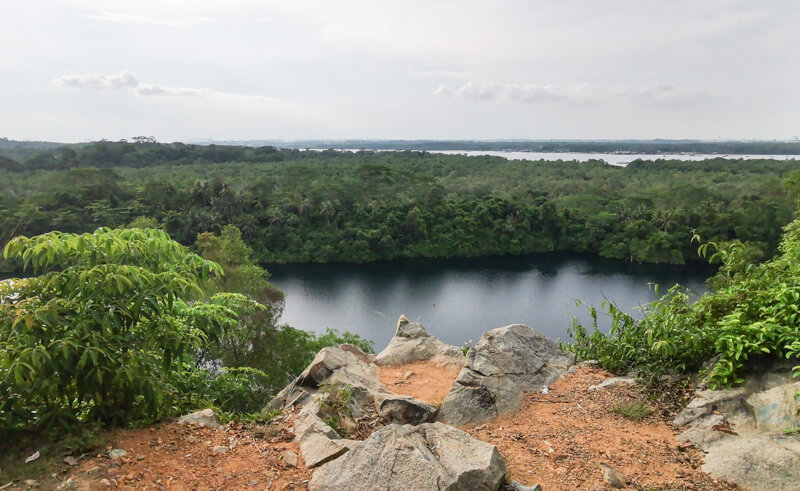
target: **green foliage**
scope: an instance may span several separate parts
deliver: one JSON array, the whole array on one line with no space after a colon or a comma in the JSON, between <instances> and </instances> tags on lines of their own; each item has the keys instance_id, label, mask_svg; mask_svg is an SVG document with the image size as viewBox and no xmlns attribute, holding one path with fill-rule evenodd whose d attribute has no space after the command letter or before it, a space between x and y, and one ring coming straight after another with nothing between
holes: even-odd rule
<instances>
[{"instance_id":1,"label":"green foliage","mask_svg":"<svg viewBox=\"0 0 800 491\"><path fill-rule=\"evenodd\" d=\"M470 340L464 342L461 348L463 355L466 356L473 347L474 345L472 339L468 339Z\"/></svg>"},{"instance_id":2,"label":"green foliage","mask_svg":"<svg viewBox=\"0 0 800 491\"><path fill-rule=\"evenodd\" d=\"M713 249L712 259L722 262L719 273L709 281L716 291L706 293L693 304L688 294L676 286L658 300L644 307L645 318L637 321L611 304L602 304L601 309L612 318L609 336L597 330L597 309L589 307L595 329L590 333L576 321L570 332L574 339L571 350L584 359L597 359L604 367L616 372L635 370L652 384L665 372L688 372L697 370L703 362L717 355L718 359L707 376L711 387L726 386L742 382L742 370L748 360L765 357L798 359L800 352L800 218L786 226L779 256L762 263L751 262L759 255L755 249L738 241L700 246L700 253L704 255Z\"/></svg>"},{"instance_id":3,"label":"green foliage","mask_svg":"<svg viewBox=\"0 0 800 491\"><path fill-rule=\"evenodd\" d=\"M613 412L626 418L635 421L645 419L653 413L652 409L641 401L637 401L635 402L619 404L612 408Z\"/></svg>"},{"instance_id":4,"label":"green foliage","mask_svg":"<svg viewBox=\"0 0 800 491\"><path fill-rule=\"evenodd\" d=\"M309 349L315 354L324 347L342 344L352 344L357 346L366 353L374 353L374 342L363 338L356 334L346 331L342 331L334 329L326 328L324 334L315 335L310 338Z\"/></svg>"},{"instance_id":5,"label":"green foliage","mask_svg":"<svg viewBox=\"0 0 800 491\"><path fill-rule=\"evenodd\" d=\"M638 161L622 169L599 161L579 162L510 161L497 157L472 157L414 152L306 152L290 150L119 143L105 142L57 158L36 172L26 165L5 175L0 197L0 230L32 235L55 229L79 233L101 226L125 226L140 215L154 220L182 244L192 244L201 233L221 234L227 225L237 226L256 263L357 261L361 262L410 257L457 257L514 254L559 250L589 253L631 261L677 264L701 260L687 239L695 232L716 243L733 239L764 244L765 253L773 254L779 241L780 228L791 220L795 202L781 180L800 167L796 161L714 159L706 162Z\"/></svg>"},{"instance_id":6,"label":"green foliage","mask_svg":"<svg viewBox=\"0 0 800 491\"><path fill-rule=\"evenodd\" d=\"M320 409L318 413L323 421L341 436L345 438L349 436L348 432L343 423L344 419L351 416L350 404L353 392L353 387L349 385L336 385L328 383L323 383L320 387L318 399Z\"/></svg>"},{"instance_id":7,"label":"green foliage","mask_svg":"<svg viewBox=\"0 0 800 491\"><path fill-rule=\"evenodd\" d=\"M4 251L4 257L17 257L38 276L0 283L0 429L67 427L81 421L100 421L109 425L135 420L150 421L183 409L188 404L182 389L195 374L194 357L197 350L237 322L236 307L244 297L218 295L207 302L197 301L203 295L199 283L210 274L222 274L221 267L189 252L160 231L139 229L119 230L100 229L92 234L77 235L54 232L31 238L22 236L11 239Z\"/></svg>"},{"instance_id":8,"label":"green foliage","mask_svg":"<svg viewBox=\"0 0 800 491\"><path fill-rule=\"evenodd\" d=\"M151 217L139 216L132 220L125 228L130 228L153 229L159 229L161 228L157 220Z\"/></svg>"},{"instance_id":9,"label":"green foliage","mask_svg":"<svg viewBox=\"0 0 800 491\"><path fill-rule=\"evenodd\" d=\"M206 293L233 291L243 294L249 299L235 304L239 322L228 329L200 352L199 362L215 366L247 370L248 382L237 386L234 380L226 381L220 388L230 387L215 397L224 401L221 406L225 411L240 412L257 411L265 405L269 398L282 388L308 365L319 350L327 346L345 343L357 344L364 352L373 352L373 343L354 334L327 329L324 334L316 335L278 324L284 301L283 293L268 282L268 271L253 263L250 247L245 244L237 227L228 224L219 235L207 233L199 235L195 245L202 256L221 265L226 273L207 278L204 283ZM250 394L232 398L225 396L227 392L236 393L237 387L248 390Z\"/></svg>"}]
</instances>

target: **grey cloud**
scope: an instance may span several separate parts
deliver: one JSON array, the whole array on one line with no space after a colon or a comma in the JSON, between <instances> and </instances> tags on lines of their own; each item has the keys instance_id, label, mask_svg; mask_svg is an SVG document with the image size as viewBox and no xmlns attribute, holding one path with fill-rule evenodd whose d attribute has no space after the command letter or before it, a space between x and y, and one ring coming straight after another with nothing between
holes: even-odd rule
<instances>
[{"instance_id":1,"label":"grey cloud","mask_svg":"<svg viewBox=\"0 0 800 491\"><path fill-rule=\"evenodd\" d=\"M598 102L598 89L588 84L573 85L562 87L552 85L522 84L503 84L487 83L477 84L471 81L460 87L452 88L442 85L436 89L435 94L449 96L474 101L484 101L497 100L515 102L563 102L573 104L588 104Z\"/></svg>"},{"instance_id":2,"label":"grey cloud","mask_svg":"<svg viewBox=\"0 0 800 491\"><path fill-rule=\"evenodd\" d=\"M617 93L622 97L630 99L635 102L643 102L664 105L678 105L693 104L712 97L712 95L706 92L698 90L682 88L677 87L671 84L663 83L657 83L650 86L623 89Z\"/></svg>"},{"instance_id":3,"label":"grey cloud","mask_svg":"<svg viewBox=\"0 0 800 491\"><path fill-rule=\"evenodd\" d=\"M116 90L135 87L140 84L135 74L126 71L115 74L99 74L63 75L53 80L57 86L74 88L91 89L97 90L112 89Z\"/></svg>"},{"instance_id":4,"label":"grey cloud","mask_svg":"<svg viewBox=\"0 0 800 491\"><path fill-rule=\"evenodd\" d=\"M100 14L93 14L85 15L84 18L95 21L119 24L138 25L152 25L175 28L192 28L196 23L213 21L213 18L203 17L164 19L150 17L122 12L104 12Z\"/></svg>"},{"instance_id":5,"label":"grey cloud","mask_svg":"<svg viewBox=\"0 0 800 491\"><path fill-rule=\"evenodd\" d=\"M207 95L213 91L209 89L181 88L170 87L157 84L140 84L136 89L136 93L143 96L168 96L193 97Z\"/></svg>"},{"instance_id":6,"label":"grey cloud","mask_svg":"<svg viewBox=\"0 0 800 491\"><path fill-rule=\"evenodd\" d=\"M680 88L664 82L642 87L610 88L599 87L589 84L576 84L565 86L509 83L511 84L482 83L478 84L471 81L460 87L452 88L441 84L434 92L436 95L453 97L471 101L492 101L538 103L560 103L580 105L595 104L606 102L625 102L646 103L658 105L680 105L697 103L712 96L707 93L699 90Z\"/></svg>"}]
</instances>

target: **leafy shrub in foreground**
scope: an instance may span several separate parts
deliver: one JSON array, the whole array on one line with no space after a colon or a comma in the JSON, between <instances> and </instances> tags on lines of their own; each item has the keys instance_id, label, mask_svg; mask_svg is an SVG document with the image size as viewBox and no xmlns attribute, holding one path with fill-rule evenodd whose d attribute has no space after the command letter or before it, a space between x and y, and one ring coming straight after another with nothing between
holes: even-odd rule
<instances>
[{"instance_id":1,"label":"leafy shrub in foreground","mask_svg":"<svg viewBox=\"0 0 800 491\"><path fill-rule=\"evenodd\" d=\"M64 427L82 421L99 421L109 425L136 420L153 420L188 406L191 398L184 389L191 378L207 375L195 373L194 357L199 348L237 323L237 306L247 300L240 295L218 295L207 301L197 301L203 295L199 282L210 274L222 274L221 267L192 253L160 231L139 229L121 230L100 229L92 234L77 235L54 232L30 238L17 236L6 245L4 257L17 257L38 276L0 283L0 429Z\"/></svg>"},{"instance_id":2,"label":"leafy shrub in foreground","mask_svg":"<svg viewBox=\"0 0 800 491\"><path fill-rule=\"evenodd\" d=\"M644 320L636 320L610 303L604 303L600 309L611 317L612 325L608 336L597 330L597 308L589 307L594 329L591 334L576 319L570 333L575 342L568 348L581 358L598 360L605 368L615 372L635 371L653 384L664 372L688 372L698 370L703 362L715 356L720 357L707 376L711 387L732 385L743 381L741 374L747 360L760 357L797 358L800 353L800 218L785 227L779 255L769 261L759 264L753 262L757 255L751 246L738 241L700 246L700 253L705 254L709 246L717 249L711 259L722 262L721 270L709 281L715 291L706 293L693 304L688 293L677 286L656 301L643 307Z\"/></svg>"}]
</instances>

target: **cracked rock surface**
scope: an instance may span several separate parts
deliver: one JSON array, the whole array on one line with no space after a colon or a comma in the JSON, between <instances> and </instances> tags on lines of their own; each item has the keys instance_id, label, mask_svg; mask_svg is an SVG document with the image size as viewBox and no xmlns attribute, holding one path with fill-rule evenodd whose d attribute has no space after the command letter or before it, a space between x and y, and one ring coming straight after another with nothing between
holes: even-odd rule
<instances>
[{"instance_id":1,"label":"cracked rock surface","mask_svg":"<svg viewBox=\"0 0 800 491\"><path fill-rule=\"evenodd\" d=\"M466 363L438 412L436 420L458 426L481 423L519 408L525 391L539 391L559 378L574 362L572 355L563 352L556 343L528 326L517 324L486 331L475 347L468 353Z\"/></svg>"},{"instance_id":2,"label":"cracked rock surface","mask_svg":"<svg viewBox=\"0 0 800 491\"><path fill-rule=\"evenodd\" d=\"M506 469L504 461L495 446L475 439L460 430L441 423L427 423L420 425L388 425L375 432L367 439L359 443L343 456L320 467L315 473L309 485L310 490L424 490L460 490L464 489L494 491L502 484Z\"/></svg>"},{"instance_id":3,"label":"cracked rock surface","mask_svg":"<svg viewBox=\"0 0 800 491\"><path fill-rule=\"evenodd\" d=\"M800 427L800 403L795 396L800 390L800 384L792 375L792 362L780 362L765 366L753 366L743 385L731 389L698 391L696 396L675 419L674 424L689 427L679 436L679 440L690 443L707 452L702 469L717 478L733 482L747 489L776 491L800 489L800 435L793 433L785 434L784 430Z\"/></svg>"}]
</instances>

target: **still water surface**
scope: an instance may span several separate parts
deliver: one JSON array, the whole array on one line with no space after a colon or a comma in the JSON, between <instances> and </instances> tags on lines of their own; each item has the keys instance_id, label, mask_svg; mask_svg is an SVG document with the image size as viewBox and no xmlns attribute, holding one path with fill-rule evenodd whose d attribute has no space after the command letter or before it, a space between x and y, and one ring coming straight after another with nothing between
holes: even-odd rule
<instances>
[{"instance_id":1,"label":"still water surface","mask_svg":"<svg viewBox=\"0 0 800 491\"><path fill-rule=\"evenodd\" d=\"M625 166L635 160L653 161L661 159L666 160L699 161L721 158L733 160L738 159L745 159L799 160L800 156L796 155L705 154L690 153L674 154L625 154L603 153L555 152L507 151L479 151L446 150L442 151L429 151L435 153L455 155L479 156L483 155L503 157L509 160L527 160L536 161L540 160L551 161L575 161L602 160L611 165L620 166Z\"/></svg>"},{"instance_id":2,"label":"still water surface","mask_svg":"<svg viewBox=\"0 0 800 491\"><path fill-rule=\"evenodd\" d=\"M475 343L486 330L514 323L528 324L547 336L569 340L567 333L573 314L587 322L586 308L574 306L576 298L598 306L604 299L614 300L620 308L628 311L655 298L650 284L659 284L662 292L677 282L702 293L705 289L704 281L713 271L701 265L685 266L637 265L590 256L554 253L516 257L502 257L447 260L407 260L364 264L268 265L273 283L286 292L286 305L282 321L294 327L321 333L326 327L349 330L374 341L377 350L383 349L393 334L397 318L402 314L419 321L433 334L446 342L459 346L471 339Z\"/></svg>"}]
</instances>

